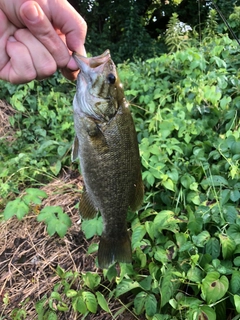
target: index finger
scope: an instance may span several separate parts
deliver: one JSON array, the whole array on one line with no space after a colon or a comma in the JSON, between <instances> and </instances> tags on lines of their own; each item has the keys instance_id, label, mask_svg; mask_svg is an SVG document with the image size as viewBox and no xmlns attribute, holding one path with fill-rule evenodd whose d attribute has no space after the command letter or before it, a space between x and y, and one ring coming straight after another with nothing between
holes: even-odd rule
<instances>
[{"instance_id":1,"label":"index finger","mask_svg":"<svg viewBox=\"0 0 240 320\"><path fill-rule=\"evenodd\" d=\"M66 67L70 60L70 55L68 50L82 52L84 55L84 44L86 33L86 24L82 17L78 14L68 2L63 0L57 1L57 5L55 0L53 5L51 1L48 7L44 7L45 12L35 1L28 1L23 3L20 8L20 14L23 21L26 26L30 31L47 49L51 53L57 64L61 68ZM55 28L60 30L63 35L65 35L67 47L56 32Z\"/></svg>"}]
</instances>

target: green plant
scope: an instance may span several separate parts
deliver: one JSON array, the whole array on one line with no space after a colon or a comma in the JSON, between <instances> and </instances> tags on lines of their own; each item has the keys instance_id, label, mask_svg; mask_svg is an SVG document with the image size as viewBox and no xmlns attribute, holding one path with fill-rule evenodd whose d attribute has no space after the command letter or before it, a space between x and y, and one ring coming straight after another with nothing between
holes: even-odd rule
<instances>
[{"instance_id":1,"label":"green plant","mask_svg":"<svg viewBox=\"0 0 240 320\"><path fill-rule=\"evenodd\" d=\"M166 34L165 38L165 42L167 46L169 51L172 52L179 50L184 49L189 46L188 38L188 34L191 29L191 27L183 23L178 19L178 14L173 12L172 17L171 17L167 26Z\"/></svg>"},{"instance_id":2,"label":"green plant","mask_svg":"<svg viewBox=\"0 0 240 320\"><path fill-rule=\"evenodd\" d=\"M25 190L25 194L22 195L13 200L8 202L3 212L4 219L7 220L15 215L20 220L32 210L38 212L37 221L44 221L47 225L47 231L50 236L54 235L56 231L56 233L61 237L65 236L69 227L71 226L71 221L67 214L63 212L62 208L58 206L46 206L39 211L38 209L42 202L42 198L47 198L47 194L43 191L39 189L33 188L29 188Z\"/></svg>"}]
</instances>

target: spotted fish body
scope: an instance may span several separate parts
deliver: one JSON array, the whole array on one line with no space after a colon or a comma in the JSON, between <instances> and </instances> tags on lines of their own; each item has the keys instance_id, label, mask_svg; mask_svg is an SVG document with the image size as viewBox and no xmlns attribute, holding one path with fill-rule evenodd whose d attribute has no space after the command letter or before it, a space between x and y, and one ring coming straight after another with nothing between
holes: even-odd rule
<instances>
[{"instance_id":1,"label":"spotted fish body","mask_svg":"<svg viewBox=\"0 0 240 320\"><path fill-rule=\"evenodd\" d=\"M134 211L141 205L143 197L143 186L141 174L141 168L138 145L134 123L125 98L122 86L119 80L116 68L110 56L108 49L100 57L87 58L74 53L74 57L80 68L77 83L77 89L73 105L76 136L73 149L73 160L79 157L81 172L84 180L85 190L80 201L79 209L81 216L85 219L92 219L99 209L103 218L103 230L99 245L98 256L98 263L101 268L106 268L116 261L130 263L132 255L131 244L127 229L126 218L129 206Z\"/></svg>"}]
</instances>

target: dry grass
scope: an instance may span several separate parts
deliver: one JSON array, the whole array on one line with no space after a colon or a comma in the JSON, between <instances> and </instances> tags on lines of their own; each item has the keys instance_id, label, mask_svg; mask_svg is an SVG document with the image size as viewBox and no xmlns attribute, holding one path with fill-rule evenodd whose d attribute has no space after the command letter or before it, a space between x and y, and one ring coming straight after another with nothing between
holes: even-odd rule
<instances>
[{"instance_id":1,"label":"dry grass","mask_svg":"<svg viewBox=\"0 0 240 320\"><path fill-rule=\"evenodd\" d=\"M12 127L9 122L9 117L15 114L16 112L12 107L12 106L2 100L0 100L0 142L1 140L1 139L5 139L9 142L12 142L14 139L14 131Z\"/></svg>"}]
</instances>

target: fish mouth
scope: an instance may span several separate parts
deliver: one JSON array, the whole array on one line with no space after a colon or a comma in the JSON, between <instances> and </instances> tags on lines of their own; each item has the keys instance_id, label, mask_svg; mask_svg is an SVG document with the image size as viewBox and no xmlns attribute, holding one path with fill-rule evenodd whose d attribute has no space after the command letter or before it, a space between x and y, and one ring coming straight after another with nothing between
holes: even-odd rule
<instances>
[{"instance_id":1,"label":"fish mouth","mask_svg":"<svg viewBox=\"0 0 240 320\"><path fill-rule=\"evenodd\" d=\"M108 62L111 57L110 53L111 52L107 49L104 53L98 56L94 57L86 57L81 55L76 52L73 52L73 57L75 60L80 69L80 72L82 72L85 74L87 74L89 72L89 68L94 69L98 72L102 72L103 69L106 62Z\"/></svg>"}]
</instances>

